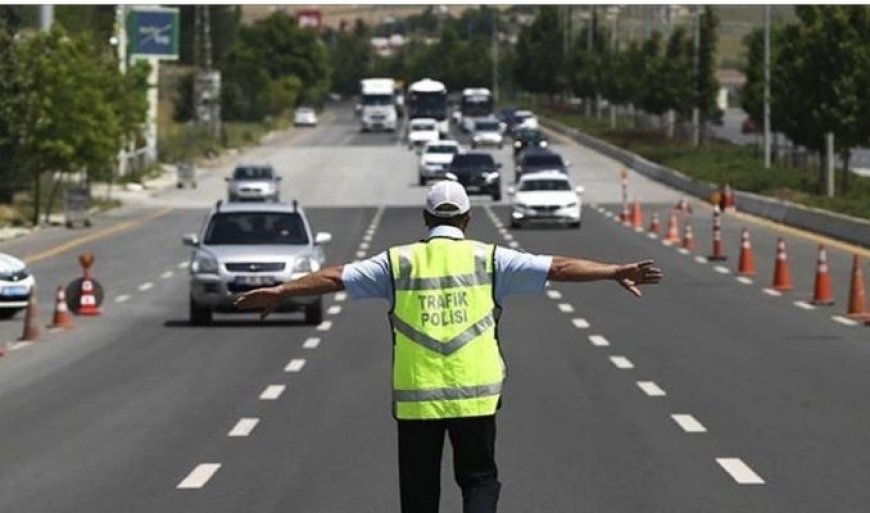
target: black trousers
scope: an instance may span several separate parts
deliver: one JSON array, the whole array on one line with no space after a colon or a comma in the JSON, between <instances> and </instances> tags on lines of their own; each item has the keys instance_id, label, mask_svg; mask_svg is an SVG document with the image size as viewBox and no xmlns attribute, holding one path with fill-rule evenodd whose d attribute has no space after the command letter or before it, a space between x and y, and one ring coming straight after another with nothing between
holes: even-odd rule
<instances>
[{"instance_id":1,"label":"black trousers","mask_svg":"<svg viewBox=\"0 0 870 513\"><path fill-rule=\"evenodd\" d=\"M453 448L455 481L462 490L463 504L463 513L495 513L500 490L495 459L495 447L496 429L495 416L434 420L398 420L399 464L401 507L402 513L437 513L439 509L441 465L445 431L448 433Z\"/></svg>"}]
</instances>

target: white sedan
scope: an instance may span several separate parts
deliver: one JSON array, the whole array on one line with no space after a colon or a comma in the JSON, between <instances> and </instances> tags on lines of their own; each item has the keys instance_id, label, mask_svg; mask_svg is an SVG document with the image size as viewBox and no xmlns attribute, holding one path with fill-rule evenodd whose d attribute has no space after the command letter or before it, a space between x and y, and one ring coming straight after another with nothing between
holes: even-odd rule
<instances>
[{"instance_id":1,"label":"white sedan","mask_svg":"<svg viewBox=\"0 0 870 513\"><path fill-rule=\"evenodd\" d=\"M419 118L411 120L408 124L407 141L409 149L421 149L426 143L440 140L440 135L438 121L432 118Z\"/></svg>"},{"instance_id":2,"label":"white sedan","mask_svg":"<svg viewBox=\"0 0 870 513\"><path fill-rule=\"evenodd\" d=\"M35 279L22 261L8 254L0 253L0 318L11 318L18 311L26 308L31 294L35 285Z\"/></svg>"},{"instance_id":3,"label":"white sedan","mask_svg":"<svg viewBox=\"0 0 870 513\"><path fill-rule=\"evenodd\" d=\"M519 228L530 222L554 223L565 224L573 228L579 228L581 223L582 207L582 201L581 196L585 189L581 186L574 187L566 175L558 171L545 171L527 174L523 176L515 187L509 188L509 194L513 195L513 200L511 216L511 228Z\"/></svg>"},{"instance_id":4,"label":"white sedan","mask_svg":"<svg viewBox=\"0 0 870 513\"><path fill-rule=\"evenodd\" d=\"M428 180L443 179L446 177L446 171L453 159L454 155L461 152L461 148L458 142L454 140L440 140L426 143L421 152L418 173L418 182L421 186L426 184Z\"/></svg>"},{"instance_id":5,"label":"white sedan","mask_svg":"<svg viewBox=\"0 0 870 513\"><path fill-rule=\"evenodd\" d=\"M318 121L316 113L313 108L305 107L298 107L294 113L294 126L308 126L313 127L317 125Z\"/></svg>"}]
</instances>

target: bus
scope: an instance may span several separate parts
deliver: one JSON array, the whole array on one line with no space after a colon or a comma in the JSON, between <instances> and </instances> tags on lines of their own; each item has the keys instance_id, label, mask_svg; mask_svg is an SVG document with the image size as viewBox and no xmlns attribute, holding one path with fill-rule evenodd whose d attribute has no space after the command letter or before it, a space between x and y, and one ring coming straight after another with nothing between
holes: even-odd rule
<instances>
[{"instance_id":1,"label":"bus","mask_svg":"<svg viewBox=\"0 0 870 513\"><path fill-rule=\"evenodd\" d=\"M442 137L446 137L448 133L447 89L443 83L429 78L425 78L410 85L407 92L406 107L408 119L423 118L432 118L438 122L439 131Z\"/></svg>"},{"instance_id":2,"label":"bus","mask_svg":"<svg viewBox=\"0 0 870 513\"><path fill-rule=\"evenodd\" d=\"M493 114L494 104L493 96L490 90L486 88L467 88L463 90L460 102L461 126L465 132L469 132L473 130L474 118L485 118L489 117Z\"/></svg>"}]
</instances>

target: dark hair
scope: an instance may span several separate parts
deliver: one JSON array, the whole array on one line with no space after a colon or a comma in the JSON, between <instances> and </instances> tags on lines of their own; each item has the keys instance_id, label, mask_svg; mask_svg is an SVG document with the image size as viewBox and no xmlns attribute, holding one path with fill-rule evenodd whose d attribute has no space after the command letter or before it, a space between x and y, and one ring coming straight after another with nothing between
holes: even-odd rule
<instances>
[{"instance_id":1,"label":"dark hair","mask_svg":"<svg viewBox=\"0 0 870 513\"><path fill-rule=\"evenodd\" d=\"M427 211L424 210L424 217L426 226L431 229L435 227L444 225L451 226L464 230L468 223L469 219L469 212L467 212L449 217L440 217L433 215Z\"/></svg>"}]
</instances>

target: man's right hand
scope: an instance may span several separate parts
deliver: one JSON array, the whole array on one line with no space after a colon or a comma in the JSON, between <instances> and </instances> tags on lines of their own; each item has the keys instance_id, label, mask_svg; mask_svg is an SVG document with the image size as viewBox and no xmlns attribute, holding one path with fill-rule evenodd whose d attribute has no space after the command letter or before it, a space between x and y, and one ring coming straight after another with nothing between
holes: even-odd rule
<instances>
[{"instance_id":1,"label":"man's right hand","mask_svg":"<svg viewBox=\"0 0 870 513\"><path fill-rule=\"evenodd\" d=\"M256 289L242 294L235 299L234 303L234 307L241 310L261 310L260 316L261 320L266 318L270 314L279 306L282 298L281 286Z\"/></svg>"},{"instance_id":2,"label":"man's right hand","mask_svg":"<svg viewBox=\"0 0 870 513\"><path fill-rule=\"evenodd\" d=\"M615 279L624 288L637 297L641 297L642 294L639 288L640 285L656 284L660 282L663 276L661 269L654 267L652 259L640 262L619 266L615 272Z\"/></svg>"}]
</instances>

